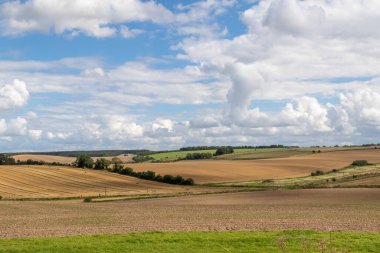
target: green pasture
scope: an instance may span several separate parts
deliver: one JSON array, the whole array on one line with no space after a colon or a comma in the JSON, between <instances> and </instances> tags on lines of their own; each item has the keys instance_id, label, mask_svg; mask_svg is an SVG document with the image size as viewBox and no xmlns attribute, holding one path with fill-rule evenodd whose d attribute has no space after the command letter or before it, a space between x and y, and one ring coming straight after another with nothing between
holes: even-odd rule
<instances>
[{"instance_id":1,"label":"green pasture","mask_svg":"<svg viewBox=\"0 0 380 253\"><path fill-rule=\"evenodd\" d=\"M11 239L0 239L0 252L15 253L46 253L50 252L61 253L81 253L132 252L136 253L159 252L171 253L184 252L190 253L207 252L258 252L263 253L268 252L272 253L279 252L348 252L354 253L377 252L380 248L380 233L338 232L287 231L277 232L172 232L164 233L160 232L146 233L133 233L127 234L57 237L35 238Z\"/></svg>"}]
</instances>

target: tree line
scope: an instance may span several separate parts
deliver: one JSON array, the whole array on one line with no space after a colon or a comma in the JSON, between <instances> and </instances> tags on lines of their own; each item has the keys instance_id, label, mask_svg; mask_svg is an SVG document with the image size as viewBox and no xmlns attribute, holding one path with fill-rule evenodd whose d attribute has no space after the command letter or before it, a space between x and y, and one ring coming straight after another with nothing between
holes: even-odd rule
<instances>
[{"instance_id":1,"label":"tree line","mask_svg":"<svg viewBox=\"0 0 380 253\"><path fill-rule=\"evenodd\" d=\"M24 161L16 160L12 157L8 155L4 154L0 154L0 165L42 165L61 166L68 166L71 164L62 163L58 162L54 162L50 163L51 162L40 161L36 160L28 159Z\"/></svg>"},{"instance_id":2,"label":"tree line","mask_svg":"<svg viewBox=\"0 0 380 253\"><path fill-rule=\"evenodd\" d=\"M300 146L289 146L278 144L273 144L271 145L262 145L254 146L250 145L234 146L230 146L231 148L236 149L255 149L274 148L296 148ZM204 150L208 150L217 149L226 146L191 146L189 147L184 147L180 148L180 151L187 151Z\"/></svg>"},{"instance_id":3,"label":"tree line","mask_svg":"<svg viewBox=\"0 0 380 253\"><path fill-rule=\"evenodd\" d=\"M78 157L74 163L76 167L83 168L101 170L106 170L110 172L136 177L142 179L154 181L171 184L184 185L193 185L195 181L191 178L186 179L181 176L164 175L163 176L152 171L135 172L132 168L128 167L124 167L120 159L116 158L112 159L112 161L102 158L98 158L95 162L89 155L83 154Z\"/></svg>"}]
</instances>

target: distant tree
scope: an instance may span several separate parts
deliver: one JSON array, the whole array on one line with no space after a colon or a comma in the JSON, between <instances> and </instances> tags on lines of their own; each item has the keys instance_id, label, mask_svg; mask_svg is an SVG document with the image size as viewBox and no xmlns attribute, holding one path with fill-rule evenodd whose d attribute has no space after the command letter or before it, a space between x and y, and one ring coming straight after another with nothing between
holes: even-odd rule
<instances>
[{"instance_id":1,"label":"distant tree","mask_svg":"<svg viewBox=\"0 0 380 253\"><path fill-rule=\"evenodd\" d=\"M164 175L163 178L162 182L163 181L165 183L167 183L172 184L174 181L174 177L171 175Z\"/></svg>"},{"instance_id":2,"label":"distant tree","mask_svg":"<svg viewBox=\"0 0 380 253\"><path fill-rule=\"evenodd\" d=\"M5 154L0 154L0 165L12 165L16 163L15 159L14 158L9 156Z\"/></svg>"},{"instance_id":3,"label":"distant tree","mask_svg":"<svg viewBox=\"0 0 380 253\"><path fill-rule=\"evenodd\" d=\"M194 180L192 178L188 178L181 183L184 185L194 185Z\"/></svg>"},{"instance_id":4,"label":"distant tree","mask_svg":"<svg viewBox=\"0 0 380 253\"><path fill-rule=\"evenodd\" d=\"M75 162L75 166L82 168L93 168L93 166L94 162L92 158L86 154L82 154L78 156Z\"/></svg>"},{"instance_id":5,"label":"distant tree","mask_svg":"<svg viewBox=\"0 0 380 253\"><path fill-rule=\"evenodd\" d=\"M122 170L123 166L121 159L117 157L113 157L115 158L112 158L113 170L118 171Z\"/></svg>"},{"instance_id":6,"label":"distant tree","mask_svg":"<svg viewBox=\"0 0 380 253\"><path fill-rule=\"evenodd\" d=\"M147 155L138 155L132 158L134 162L138 163L145 162L152 160L154 160L154 158Z\"/></svg>"},{"instance_id":7,"label":"distant tree","mask_svg":"<svg viewBox=\"0 0 380 253\"><path fill-rule=\"evenodd\" d=\"M187 154L186 155L186 160L193 160L204 159L208 159L212 158L212 154L210 153L189 153Z\"/></svg>"},{"instance_id":8,"label":"distant tree","mask_svg":"<svg viewBox=\"0 0 380 253\"><path fill-rule=\"evenodd\" d=\"M357 166L365 166L369 164L367 160L356 160L352 162L352 165Z\"/></svg>"},{"instance_id":9,"label":"distant tree","mask_svg":"<svg viewBox=\"0 0 380 253\"><path fill-rule=\"evenodd\" d=\"M104 158L98 158L95 163L94 168L95 169L100 170L104 170L108 169L109 165L110 167L111 162L108 160Z\"/></svg>"},{"instance_id":10,"label":"distant tree","mask_svg":"<svg viewBox=\"0 0 380 253\"><path fill-rule=\"evenodd\" d=\"M230 146L227 146L223 147L218 147L214 155L217 156L221 155L234 153L234 149Z\"/></svg>"},{"instance_id":11,"label":"distant tree","mask_svg":"<svg viewBox=\"0 0 380 253\"><path fill-rule=\"evenodd\" d=\"M324 175L324 172L320 170L318 170L316 171L311 173L311 176L317 176Z\"/></svg>"}]
</instances>

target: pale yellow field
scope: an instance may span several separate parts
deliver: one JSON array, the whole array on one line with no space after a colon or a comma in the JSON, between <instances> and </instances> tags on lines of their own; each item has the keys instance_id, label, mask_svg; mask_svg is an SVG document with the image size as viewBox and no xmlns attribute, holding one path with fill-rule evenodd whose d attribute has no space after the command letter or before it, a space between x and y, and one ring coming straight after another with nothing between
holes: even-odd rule
<instances>
[{"instance_id":1,"label":"pale yellow field","mask_svg":"<svg viewBox=\"0 0 380 253\"><path fill-rule=\"evenodd\" d=\"M61 163L65 163L69 164L75 161L77 159L74 157L68 157L60 156L46 155L28 154L24 154L20 155L16 155L12 156L15 160L26 161L29 159L36 161L43 161L49 163L57 162Z\"/></svg>"},{"instance_id":2,"label":"pale yellow field","mask_svg":"<svg viewBox=\"0 0 380 253\"><path fill-rule=\"evenodd\" d=\"M52 166L0 166L0 195L4 198L46 198L69 197L94 196L125 195L150 194L172 194L172 193L201 191L208 190L201 187L189 187L159 183L157 182L144 180L103 171L87 170L76 168Z\"/></svg>"},{"instance_id":3,"label":"pale yellow field","mask_svg":"<svg viewBox=\"0 0 380 253\"><path fill-rule=\"evenodd\" d=\"M70 164L74 162L77 158L75 157L55 156L51 155L27 154L23 154L21 155L17 155L11 156L16 160L25 161L29 159L36 161L43 161L49 163L57 162L62 163ZM131 154L127 154L125 155L114 156L106 157L91 157L95 160L99 158L104 158L111 161L113 159L112 158L116 157L120 159L123 163L132 162L132 158L136 155Z\"/></svg>"},{"instance_id":4,"label":"pale yellow field","mask_svg":"<svg viewBox=\"0 0 380 253\"><path fill-rule=\"evenodd\" d=\"M321 153L299 156L295 156L283 158L279 158L255 160L214 160L192 161L185 161L170 163L150 163L130 164L129 166L138 171L144 171L151 170L163 175L165 174L178 175L193 178L197 184L207 183L228 182L233 182L266 179L297 177L310 175L311 172L317 170L328 171L345 167L352 163L353 160L363 159L373 163L380 162L380 149L371 149L367 150L359 150L341 151Z\"/></svg>"}]
</instances>

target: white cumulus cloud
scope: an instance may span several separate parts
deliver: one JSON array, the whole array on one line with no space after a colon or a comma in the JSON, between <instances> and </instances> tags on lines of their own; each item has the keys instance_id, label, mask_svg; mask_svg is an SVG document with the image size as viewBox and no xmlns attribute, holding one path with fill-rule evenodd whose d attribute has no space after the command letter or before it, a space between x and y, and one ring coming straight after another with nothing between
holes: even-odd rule
<instances>
[{"instance_id":1,"label":"white cumulus cloud","mask_svg":"<svg viewBox=\"0 0 380 253\"><path fill-rule=\"evenodd\" d=\"M85 0L28 0L26 1L9 1L0 5L0 9L2 16L1 24L3 34L22 34L28 32L42 32L46 33L53 32L59 34L67 32L73 35L80 33L96 37L107 37L115 35L117 31L113 24L122 24L126 22L147 21L158 23L164 23L170 21L173 15L170 11L160 4L153 1L127 0L106 0L108 1L98 0L87 1Z\"/></svg>"},{"instance_id":2,"label":"white cumulus cloud","mask_svg":"<svg viewBox=\"0 0 380 253\"><path fill-rule=\"evenodd\" d=\"M5 110L17 107L21 107L25 105L27 102L29 97L29 93L26 85L25 82L19 80L15 80L10 84L0 85L0 113L2 111L1 110Z\"/></svg>"}]
</instances>

